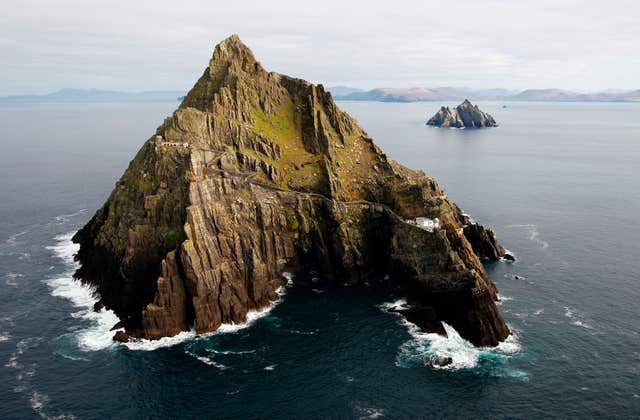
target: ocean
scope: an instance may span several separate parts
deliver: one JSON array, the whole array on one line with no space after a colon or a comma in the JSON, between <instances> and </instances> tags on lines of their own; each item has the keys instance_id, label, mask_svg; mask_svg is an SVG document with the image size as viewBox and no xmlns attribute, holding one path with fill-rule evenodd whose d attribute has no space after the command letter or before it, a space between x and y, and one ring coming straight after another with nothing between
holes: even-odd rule
<instances>
[{"instance_id":1,"label":"ocean","mask_svg":"<svg viewBox=\"0 0 640 420\"><path fill-rule=\"evenodd\" d=\"M135 153L177 105L177 101L152 103L47 103L0 104L0 124L3 128L0 158L0 419L49 418L364 418L489 417L502 418L593 417L640 418L640 175L640 103L479 103L501 126L477 131L425 127L425 121L440 108L440 103L407 103L339 102L339 106L354 116L388 155L435 178L457 204L479 222L494 228L501 243L517 257L516 263L492 262L485 266L500 290L500 308L514 335L495 349L475 349L448 326L449 338L424 333L384 308L402 298L374 288L329 286L311 270L290 274L277 303L252 315L245 325L225 325L216 333L198 337L188 332L172 338L121 345L110 341L116 317L108 311L94 313L92 292L72 281L74 246L69 239L101 206ZM428 363L438 356L452 356L453 364L436 370Z\"/></svg>"}]
</instances>

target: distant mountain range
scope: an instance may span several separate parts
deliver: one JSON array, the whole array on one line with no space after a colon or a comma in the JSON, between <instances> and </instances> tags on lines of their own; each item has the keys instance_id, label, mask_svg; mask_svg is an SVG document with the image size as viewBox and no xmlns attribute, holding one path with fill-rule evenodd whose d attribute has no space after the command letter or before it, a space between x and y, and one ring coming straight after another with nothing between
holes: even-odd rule
<instances>
[{"instance_id":1,"label":"distant mountain range","mask_svg":"<svg viewBox=\"0 0 640 420\"><path fill-rule=\"evenodd\" d=\"M607 91L591 93L580 93L572 91L557 89L532 89L521 91L515 91L497 88L491 89L475 89L456 87L418 88L397 89L393 88L383 88L366 91L342 86L326 88L338 100L397 102L442 101L460 101L466 99L475 101L492 100L517 101L590 101L613 102L623 102L640 101L640 89L627 91Z\"/></svg>"},{"instance_id":2,"label":"distant mountain range","mask_svg":"<svg viewBox=\"0 0 640 420\"><path fill-rule=\"evenodd\" d=\"M0 102L145 102L168 101L175 101L179 100L184 96L185 92L181 91L154 91L132 92L113 91L92 89L89 90L81 89L66 88L49 94L33 95L23 95L0 97Z\"/></svg>"},{"instance_id":3,"label":"distant mountain range","mask_svg":"<svg viewBox=\"0 0 640 420\"><path fill-rule=\"evenodd\" d=\"M327 88L336 100L395 102L442 101L460 101L467 99L474 101L499 100L508 101L581 101L620 102L640 101L640 89L627 91L610 90L601 92L589 93L580 93L568 90L554 89L532 89L521 91L516 91L496 88L492 89L475 89L460 87L415 88L382 88L365 91L360 89L344 86L337 86ZM181 91L152 91L130 92L90 89L81 89L67 88L48 94L21 95L0 97L0 102L146 102L177 101L183 99L185 92Z\"/></svg>"}]
</instances>

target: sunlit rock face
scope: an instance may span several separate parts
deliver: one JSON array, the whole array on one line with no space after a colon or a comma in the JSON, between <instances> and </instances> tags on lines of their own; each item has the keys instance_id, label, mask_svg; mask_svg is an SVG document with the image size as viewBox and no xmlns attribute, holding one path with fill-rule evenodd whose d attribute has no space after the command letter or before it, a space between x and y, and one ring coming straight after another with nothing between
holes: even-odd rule
<instances>
[{"instance_id":1,"label":"sunlit rock face","mask_svg":"<svg viewBox=\"0 0 640 420\"><path fill-rule=\"evenodd\" d=\"M80 245L78 279L95 286L103 304L118 314L126 332L117 335L120 341L133 337L153 339L174 335L193 326L198 334L216 330L222 323L243 322L249 310L261 308L276 299L283 272L308 264L316 266L326 278L341 284L355 284L377 274L404 290L409 304L420 308L428 317L413 316L411 320L425 328L445 320L475 345L495 345L510 333L495 304L497 290L463 233L464 216L431 178L402 166L384 154L355 120L340 110L322 86L265 70L235 34L217 45L207 68L178 108L141 147L102 208L73 238ZM405 221L422 217L439 220L437 229L425 229Z\"/></svg>"}]
</instances>

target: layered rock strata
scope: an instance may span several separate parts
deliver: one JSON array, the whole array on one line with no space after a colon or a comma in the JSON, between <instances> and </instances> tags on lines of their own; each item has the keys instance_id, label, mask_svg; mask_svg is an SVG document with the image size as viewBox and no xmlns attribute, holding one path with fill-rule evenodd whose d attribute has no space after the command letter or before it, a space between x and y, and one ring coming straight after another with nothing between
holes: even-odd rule
<instances>
[{"instance_id":1,"label":"layered rock strata","mask_svg":"<svg viewBox=\"0 0 640 420\"><path fill-rule=\"evenodd\" d=\"M283 272L308 264L316 265L328 279L352 285L375 273L389 273L388 280L404 290L409 302L425 308L425 324L445 320L475 345L495 345L510 333L495 304L497 290L463 232L464 218L459 210L444 194L435 181L423 173L407 169L384 154L350 116L340 110L322 86L264 70L247 47L234 35L217 45L207 68L178 108L142 146L102 208L73 238L81 247L76 257L81 265L75 276L95 287L105 307L115 310L126 330L117 339L132 337L156 339L193 328L198 334L215 330L223 323L244 322L249 310L261 308L276 299ZM431 233L404 221L422 216L440 219L440 227Z\"/></svg>"}]
</instances>

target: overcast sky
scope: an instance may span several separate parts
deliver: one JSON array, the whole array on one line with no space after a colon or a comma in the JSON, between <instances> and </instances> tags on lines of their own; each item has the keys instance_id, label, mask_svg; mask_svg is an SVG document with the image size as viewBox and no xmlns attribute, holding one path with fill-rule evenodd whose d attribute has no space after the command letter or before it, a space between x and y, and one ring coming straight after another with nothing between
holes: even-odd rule
<instances>
[{"instance_id":1,"label":"overcast sky","mask_svg":"<svg viewBox=\"0 0 640 420\"><path fill-rule=\"evenodd\" d=\"M363 88L435 86L501 87L517 89L555 87L587 91L611 88L640 88L640 0L463 0L371 1L325 0L312 2L263 0L251 4L237 0L220 1L158 0L99 1L81 0L2 0L0 19L0 95L49 92L65 87L129 90L188 90L202 73L216 43L236 32L267 69L303 78L326 86L345 85Z\"/></svg>"}]
</instances>

